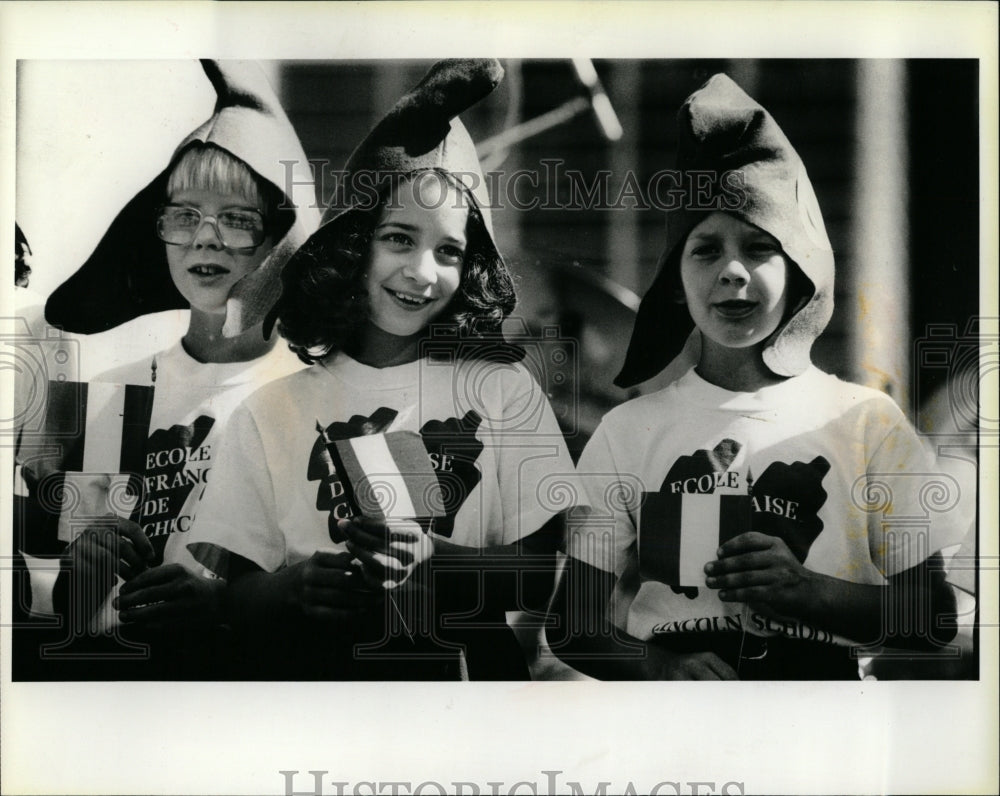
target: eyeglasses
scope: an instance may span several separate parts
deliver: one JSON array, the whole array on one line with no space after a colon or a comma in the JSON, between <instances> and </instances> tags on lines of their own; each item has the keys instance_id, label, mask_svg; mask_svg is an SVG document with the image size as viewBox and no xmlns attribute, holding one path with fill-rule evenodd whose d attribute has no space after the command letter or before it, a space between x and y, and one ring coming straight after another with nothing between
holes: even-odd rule
<instances>
[{"instance_id":1,"label":"eyeglasses","mask_svg":"<svg viewBox=\"0 0 1000 796\"><path fill-rule=\"evenodd\" d=\"M260 246L264 241L266 234L263 216L259 211L248 209L235 209L223 211L214 216L204 215L196 208L178 205L165 205L159 209L156 221L157 236L168 245L188 245L194 240L203 223L210 222L214 227L217 235L223 246L228 249L251 249Z\"/></svg>"}]
</instances>

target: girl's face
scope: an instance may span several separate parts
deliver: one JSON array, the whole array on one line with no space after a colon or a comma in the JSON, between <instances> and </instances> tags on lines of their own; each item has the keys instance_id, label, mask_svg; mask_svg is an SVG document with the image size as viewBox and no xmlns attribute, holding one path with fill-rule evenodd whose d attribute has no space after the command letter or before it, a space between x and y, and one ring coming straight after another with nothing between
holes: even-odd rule
<instances>
[{"instance_id":1,"label":"girl's face","mask_svg":"<svg viewBox=\"0 0 1000 796\"><path fill-rule=\"evenodd\" d=\"M219 214L231 210L259 210L240 194L226 194L200 189L190 189L177 192L170 197L170 204L195 209L201 213L202 219L188 244L165 244L170 275L176 287L193 309L210 314L224 314L229 293L239 280L259 267L272 248L271 238L267 238L255 249L228 249L224 246L217 227ZM212 220L205 221L205 216L211 216Z\"/></svg>"},{"instance_id":2,"label":"girl's face","mask_svg":"<svg viewBox=\"0 0 1000 796\"><path fill-rule=\"evenodd\" d=\"M715 211L692 230L684 244L680 266L686 302L692 319L708 341L727 348L747 348L762 343L777 329L783 319L787 302L788 262L777 240L767 233L728 214Z\"/></svg>"},{"instance_id":3,"label":"girl's face","mask_svg":"<svg viewBox=\"0 0 1000 796\"><path fill-rule=\"evenodd\" d=\"M411 336L421 331L443 311L458 289L461 279L467 243L466 232L468 209L464 195L438 175L427 173L401 184L375 227L369 253L366 286L369 295L370 319L380 329L395 336Z\"/></svg>"}]
</instances>

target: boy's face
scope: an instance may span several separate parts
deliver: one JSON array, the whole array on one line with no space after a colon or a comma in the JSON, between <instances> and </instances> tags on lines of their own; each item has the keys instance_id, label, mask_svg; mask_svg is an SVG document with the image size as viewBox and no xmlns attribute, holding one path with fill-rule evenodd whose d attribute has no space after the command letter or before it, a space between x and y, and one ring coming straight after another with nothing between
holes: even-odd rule
<instances>
[{"instance_id":1,"label":"boy's face","mask_svg":"<svg viewBox=\"0 0 1000 796\"><path fill-rule=\"evenodd\" d=\"M695 227L688 236L681 255L681 276L687 305L693 321L708 340L727 348L749 348L765 341L782 323L787 303L788 262L779 244L771 235L728 214L715 211Z\"/></svg>"},{"instance_id":2,"label":"boy's face","mask_svg":"<svg viewBox=\"0 0 1000 796\"><path fill-rule=\"evenodd\" d=\"M438 176L428 173L402 184L376 226L370 246L366 279L371 321L383 331L399 336L410 336L418 333L443 311L459 287L465 258L468 209L463 196Z\"/></svg>"},{"instance_id":3,"label":"boy's face","mask_svg":"<svg viewBox=\"0 0 1000 796\"><path fill-rule=\"evenodd\" d=\"M226 310L226 302L233 287L245 276L259 267L272 248L271 238L266 238L262 244L254 249L228 249L223 244L216 226L219 213L231 210L259 210L239 194L225 194L199 189L179 191L169 198L170 204L196 209L202 214L202 220L188 244L164 244L171 277L178 290L194 309L209 314L223 314ZM204 216L211 216L215 221L206 221Z\"/></svg>"}]
</instances>

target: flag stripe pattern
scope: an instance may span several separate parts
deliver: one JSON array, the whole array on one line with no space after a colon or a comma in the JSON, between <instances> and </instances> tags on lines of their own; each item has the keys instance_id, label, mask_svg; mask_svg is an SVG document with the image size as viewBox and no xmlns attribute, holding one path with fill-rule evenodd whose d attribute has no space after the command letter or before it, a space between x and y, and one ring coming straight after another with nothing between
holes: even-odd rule
<instances>
[{"instance_id":1,"label":"flag stripe pattern","mask_svg":"<svg viewBox=\"0 0 1000 796\"><path fill-rule=\"evenodd\" d=\"M83 459L86 440L86 428L80 417L85 417L89 391L87 383L49 381L48 386L45 429L47 438L61 443L63 453L60 461L57 453L54 460L43 467L46 472L56 469L79 472L83 470Z\"/></svg>"},{"instance_id":2,"label":"flag stripe pattern","mask_svg":"<svg viewBox=\"0 0 1000 796\"><path fill-rule=\"evenodd\" d=\"M369 490L364 490L363 494L371 497L372 503L360 507L366 515L376 509L380 518L411 517L417 516L404 476L400 473L384 434L356 437L339 446L348 473L362 473L377 476L377 483ZM359 503L368 502L358 495L359 480L352 478Z\"/></svg>"},{"instance_id":3,"label":"flag stripe pattern","mask_svg":"<svg viewBox=\"0 0 1000 796\"><path fill-rule=\"evenodd\" d=\"M100 433L87 434L83 454L82 471L90 473L117 473L122 455L122 424L113 422L102 423L103 418L111 419L124 416L124 385L101 383L92 383L87 387L86 400L85 431L99 429Z\"/></svg>"},{"instance_id":4,"label":"flag stripe pattern","mask_svg":"<svg viewBox=\"0 0 1000 796\"><path fill-rule=\"evenodd\" d=\"M339 470L346 479L354 502L362 515L379 519L426 518L444 516L444 502L438 480L422 440L418 434L406 431L366 435L335 441Z\"/></svg>"},{"instance_id":5,"label":"flag stripe pattern","mask_svg":"<svg viewBox=\"0 0 1000 796\"><path fill-rule=\"evenodd\" d=\"M88 518L106 515L109 511L127 517L140 503L147 440L149 436L154 390L149 386L101 383L49 382L49 398L47 414L47 435L63 450L58 470L67 487L61 490L62 504L58 525L58 538L67 543L85 526Z\"/></svg>"},{"instance_id":6,"label":"flag stripe pattern","mask_svg":"<svg viewBox=\"0 0 1000 796\"><path fill-rule=\"evenodd\" d=\"M726 541L751 529L751 510L749 496L736 494L679 494L645 493L640 513L639 528L639 555L640 577L644 580L653 580L677 587L697 587L705 585L704 565L717 557L717 548Z\"/></svg>"},{"instance_id":7,"label":"flag stripe pattern","mask_svg":"<svg viewBox=\"0 0 1000 796\"><path fill-rule=\"evenodd\" d=\"M143 474L145 470L146 443L149 438L154 388L140 385L126 384L124 388L121 434L121 448L118 473Z\"/></svg>"},{"instance_id":8,"label":"flag stripe pattern","mask_svg":"<svg viewBox=\"0 0 1000 796\"><path fill-rule=\"evenodd\" d=\"M718 546L720 524L721 504L720 496L712 494L680 495L681 513L680 533L677 541L680 549L677 586L704 586L705 580L704 566L707 562L715 559Z\"/></svg>"}]
</instances>

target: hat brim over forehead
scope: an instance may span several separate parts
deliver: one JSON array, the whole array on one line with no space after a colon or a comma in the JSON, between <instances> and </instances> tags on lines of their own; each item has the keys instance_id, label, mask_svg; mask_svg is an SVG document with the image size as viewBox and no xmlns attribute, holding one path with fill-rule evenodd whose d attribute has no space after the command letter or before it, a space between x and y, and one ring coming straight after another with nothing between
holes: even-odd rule
<instances>
[{"instance_id":1,"label":"hat brim over forehead","mask_svg":"<svg viewBox=\"0 0 1000 796\"><path fill-rule=\"evenodd\" d=\"M794 376L809 367L811 346L831 318L833 307L834 259L814 191L802 161L771 115L728 77L718 73L686 100L678 115L679 135L677 170L683 182L709 175L712 183L707 193L689 192L687 204L668 212L666 241L657 276L640 305L625 362L614 383L625 388L654 377L680 352L693 325L686 307L675 301L681 247L692 229L713 211L724 211L771 234L812 285L812 296L766 340L763 355L765 365L778 376Z\"/></svg>"},{"instance_id":2,"label":"hat brim over forehead","mask_svg":"<svg viewBox=\"0 0 1000 796\"><path fill-rule=\"evenodd\" d=\"M496 59L448 59L436 62L417 84L401 98L376 125L351 155L345 167L341 190L325 213L323 224L294 256L315 258L338 237L342 223L349 221L350 215L375 205L378 196L417 172L433 170L449 173L465 186L482 217L494 252L500 257L493 235L489 194L473 141L458 115L488 96L501 83L504 73L501 65Z\"/></svg>"},{"instance_id":3,"label":"hat brim over forehead","mask_svg":"<svg viewBox=\"0 0 1000 796\"><path fill-rule=\"evenodd\" d=\"M142 315L189 306L170 278L164 243L155 236L155 210L166 201L166 186L174 165L187 149L194 146L215 146L227 152L286 197L284 212L292 215L282 227L287 229L258 268L241 280L233 289L228 300L224 335L235 336L259 323L280 292L279 271L295 249L318 227L319 216L308 163L297 136L259 66L253 63L203 61L202 67L218 93L214 114L179 143L169 164L146 185L118 214L87 261L49 297L45 310L47 321L70 332L86 334L103 332ZM294 196L283 188L286 184L294 186Z\"/></svg>"}]
</instances>

